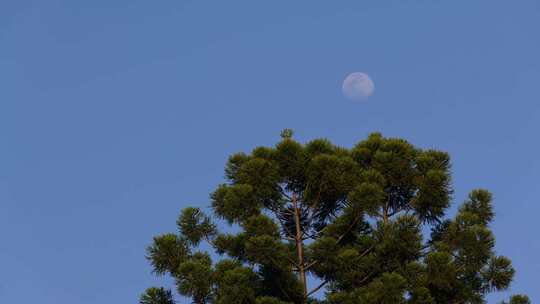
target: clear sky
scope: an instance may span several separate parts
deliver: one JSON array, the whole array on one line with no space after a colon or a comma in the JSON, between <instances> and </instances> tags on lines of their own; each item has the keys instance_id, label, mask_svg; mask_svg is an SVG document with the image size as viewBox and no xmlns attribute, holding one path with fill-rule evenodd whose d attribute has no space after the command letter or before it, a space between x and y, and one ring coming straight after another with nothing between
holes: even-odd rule
<instances>
[{"instance_id":1,"label":"clear sky","mask_svg":"<svg viewBox=\"0 0 540 304\"><path fill-rule=\"evenodd\" d=\"M456 206L472 188L482 187L493 191L497 216L493 225L498 253L511 257L517 270L511 293L525 292L539 303L538 274L540 270L540 158L540 4L538 0L500 1L367 0L359 1L171 1L125 0L59 1L1 0L0 5L0 303L83 304L136 303L140 293L148 286L164 283L151 275L144 251L155 234L176 231L175 221L180 209L188 205L209 206L208 194L223 180L223 166L229 154L277 142L282 128L293 128L299 141L324 136L343 146L351 146L373 131L405 138L422 147L442 149L452 153ZM340 85L348 72L366 71L375 83L375 94L365 103L343 98ZM495 294L489 301L495 303L507 294Z\"/></svg>"}]
</instances>

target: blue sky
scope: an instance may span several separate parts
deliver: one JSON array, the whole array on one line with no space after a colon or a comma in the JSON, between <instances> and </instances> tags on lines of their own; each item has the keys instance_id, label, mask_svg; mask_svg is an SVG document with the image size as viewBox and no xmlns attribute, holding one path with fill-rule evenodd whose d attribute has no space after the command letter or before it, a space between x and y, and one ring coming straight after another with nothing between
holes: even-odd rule
<instances>
[{"instance_id":1,"label":"blue sky","mask_svg":"<svg viewBox=\"0 0 540 304\"><path fill-rule=\"evenodd\" d=\"M164 282L151 275L144 250L155 234L174 231L178 211L187 205L208 206L208 195L223 179L223 166L229 154L277 142L282 128L293 128L301 141L324 136L349 148L372 131L405 138L422 147L444 149L452 154L456 206L472 188L489 188L495 196L497 251L512 258L517 273L510 292L527 292L535 303L540 299L536 281L540 270L539 205L540 189L540 103L540 2L533 0L507 1L378 1L147 1L139 0L49 1L7 0L0 1L0 303L135 303L144 288ZM353 102L342 97L341 83L348 72L366 71L375 82L376 92L367 102ZM490 297L491 304L507 295L503 293Z\"/></svg>"}]
</instances>

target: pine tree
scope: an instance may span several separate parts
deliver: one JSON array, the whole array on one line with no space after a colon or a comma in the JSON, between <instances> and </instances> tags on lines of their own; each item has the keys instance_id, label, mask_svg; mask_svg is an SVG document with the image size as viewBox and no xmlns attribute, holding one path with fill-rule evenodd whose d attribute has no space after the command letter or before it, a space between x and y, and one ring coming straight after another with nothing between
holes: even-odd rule
<instances>
[{"instance_id":1,"label":"pine tree","mask_svg":"<svg viewBox=\"0 0 540 304\"><path fill-rule=\"evenodd\" d=\"M172 292L161 287L161 288L152 287L147 289L145 293L140 297L140 304L175 304L175 303L172 296Z\"/></svg>"},{"instance_id":2,"label":"pine tree","mask_svg":"<svg viewBox=\"0 0 540 304\"><path fill-rule=\"evenodd\" d=\"M156 236L147 256L156 274L173 276L180 294L191 298L194 303L239 304L318 303L339 304L360 303L373 304L484 303L487 293L508 289L514 273L510 260L494 252L495 239L489 227L494 217L491 194L485 190L473 190L452 219L445 216L452 196L449 155L440 151L418 149L403 139L386 138L376 133L349 149L336 146L324 138L302 144L292 139L292 130L283 130L281 140L275 147L257 147L250 154L240 153L230 156L225 169L226 181L211 194L213 217L207 216L200 208L187 208L182 211L177 222L179 233ZM140 303L171 303L170 295L161 289L150 289L141 299L161 298ZM221 220L235 227L238 233L220 233L214 220ZM209 253L200 250L201 241L208 243L220 258L213 262ZM512 296L510 304L531 303L526 296Z\"/></svg>"}]
</instances>

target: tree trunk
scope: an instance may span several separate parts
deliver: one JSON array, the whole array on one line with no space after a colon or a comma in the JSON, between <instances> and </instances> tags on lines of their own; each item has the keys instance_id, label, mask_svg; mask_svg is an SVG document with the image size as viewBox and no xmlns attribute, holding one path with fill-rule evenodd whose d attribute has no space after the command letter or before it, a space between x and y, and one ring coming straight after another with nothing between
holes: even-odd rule
<instances>
[{"instance_id":1,"label":"tree trunk","mask_svg":"<svg viewBox=\"0 0 540 304\"><path fill-rule=\"evenodd\" d=\"M300 221L301 221L299 206L295 195L293 195L292 200L293 205L295 214L294 214L296 229L296 233L295 237L297 253L298 262L299 270L299 278L302 284L304 297L303 303L306 303L307 299L307 282L306 278L304 257L303 246L303 237L301 225Z\"/></svg>"}]
</instances>

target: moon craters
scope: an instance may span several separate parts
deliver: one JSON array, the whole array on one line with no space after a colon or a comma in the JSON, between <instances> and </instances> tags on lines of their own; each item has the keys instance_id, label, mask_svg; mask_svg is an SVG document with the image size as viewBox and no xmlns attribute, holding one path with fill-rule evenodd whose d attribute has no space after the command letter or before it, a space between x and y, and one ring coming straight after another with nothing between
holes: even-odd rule
<instances>
[{"instance_id":1,"label":"moon craters","mask_svg":"<svg viewBox=\"0 0 540 304\"><path fill-rule=\"evenodd\" d=\"M365 100L369 97L373 95L375 87L374 88L374 83L367 73L360 72L352 72L344 79L342 87L343 94L348 98L352 100Z\"/></svg>"}]
</instances>

